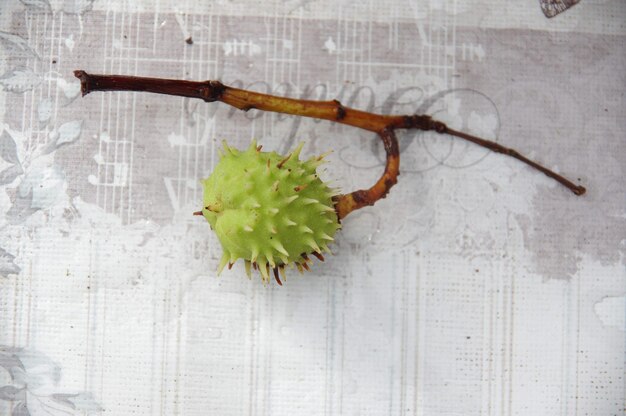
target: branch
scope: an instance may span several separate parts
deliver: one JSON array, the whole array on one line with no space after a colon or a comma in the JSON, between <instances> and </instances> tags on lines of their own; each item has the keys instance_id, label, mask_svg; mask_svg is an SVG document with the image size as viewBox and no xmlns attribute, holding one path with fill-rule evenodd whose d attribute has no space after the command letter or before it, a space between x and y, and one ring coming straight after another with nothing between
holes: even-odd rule
<instances>
[{"instance_id":1,"label":"branch","mask_svg":"<svg viewBox=\"0 0 626 416\"><path fill-rule=\"evenodd\" d=\"M202 99L207 102L220 101L241 110L246 111L253 109L328 120L364 129L377 133L390 126L398 126L404 123L404 116L392 116L375 114L344 107L338 100L326 101L302 100L275 96L226 86L218 81L205 81L201 82L117 75L99 75L89 74L82 70L78 70L73 73L81 80L82 96L94 91L135 91L148 92Z\"/></svg>"},{"instance_id":2,"label":"branch","mask_svg":"<svg viewBox=\"0 0 626 416\"><path fill-rule=\"evenodd\" d=\"M344 218L351 212L365 206L372 205L377 201L385 197L393 185L397 184L397 177L399 174L399 149L397 140L393 129L384 129L379 134L383 142L387 156L385 170L379 180L370 188L366 190L358 190L335 198L335 209L340 219Z\"/></svg>"},{"instance_id":3,"label":"branch","mask_svg":"<svg viewBox=\"0 0 626 416\"><path fill-rule=\"evenodd\" d=\"M78 69L74 74L81 82L82 96L94 91L140 91L202 99L207 102L219 101L244 111L254 109L328 120L375 132L381 137L387 156L385 171L379 180L369 189L355 191L335 198L335 208L340 219L357 209L374 203L385 196L396 182L399 171L399 153L397 140L394 133L394 129L408 129L433 130L441 134L448 134L469 141L498 153L513 157L554 179L566 187L576 195L583 195L586 191L584 187L575 184L553 171L525 157L518 152L494 142L448 128L445 124L426 115L384 115L366 112L343 106L338 100L320 101L295 99L270 95L226 86L218 81L195 82L191 81L117 75L94 75Z\"/></svg>"}]
</instances>

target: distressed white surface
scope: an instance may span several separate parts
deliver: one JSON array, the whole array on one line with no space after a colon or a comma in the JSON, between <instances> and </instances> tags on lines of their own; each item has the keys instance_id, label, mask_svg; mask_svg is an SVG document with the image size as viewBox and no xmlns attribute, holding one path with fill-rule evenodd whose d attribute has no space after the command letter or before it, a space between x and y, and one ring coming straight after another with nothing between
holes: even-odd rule
<instances>
[{"instance_id":1,"label":"distressed white surface","mask_svg":"<svg viewBox=\"0 0 626 416\"><path fill-rule=\"evenodd\" d=\"M537 0L504 6L494 1L459 2L448 0L378 5L374 2L276 1L259 6L254 2L68 2L40 0L2 3L1 10L0 118L0 415L82 414L281 415L610 415L623 413L625 406L625 337L626 135L624 87L626 12L623 1L584 1L553 20L544 19ZM231 112L222 105L132 93L94 94L81 98L72 69L194 79L215 79L290 96L341 100L351 106L395 113L427 112L457 128L469 130L518 149L584 183L590 192L579 199L517 162L458 141L429 134L402 134L402 176L386 200L346 218L333 255L302 278L294 272L283 288L245 279L241 264L217 279L214 275L221 248L202 220L190 215L202 200L197 180L209 174L222 138L241 148L254 136L269 149L284 150L305 139L307 155L333 149L325 176L347 191L369 185L382 171L381 150L371 135L349 128L267 114Z\"/></svg>"}]
</instances>

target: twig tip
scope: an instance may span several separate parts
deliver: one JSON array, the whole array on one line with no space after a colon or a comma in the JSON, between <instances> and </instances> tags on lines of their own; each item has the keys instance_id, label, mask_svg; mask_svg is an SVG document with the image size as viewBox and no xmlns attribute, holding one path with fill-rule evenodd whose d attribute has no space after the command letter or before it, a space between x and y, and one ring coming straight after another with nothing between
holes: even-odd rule
<instances>
[{"instance_id":1,"label":"twig tip","mask_svg":"<svg viewBox=\"0 0 626 416\"><path fill-rule=\"evenodd\" d=\"M88 84L89 76L86 71L82 70L75 70L74 72L74 76L80 80L81 84L81 93L83 97L89 93Z\"/></svg>"}]
</instances>

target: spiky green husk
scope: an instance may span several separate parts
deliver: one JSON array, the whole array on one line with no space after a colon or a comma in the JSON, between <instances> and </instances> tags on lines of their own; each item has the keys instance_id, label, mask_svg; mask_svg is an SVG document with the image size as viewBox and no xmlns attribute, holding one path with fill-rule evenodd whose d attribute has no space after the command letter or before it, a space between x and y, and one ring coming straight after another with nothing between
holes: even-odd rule
<instances>
[{"instance_id":1,"label":"spiky green husk","mask_svg":"<svg viewBox=\"0 0 626 416\"><path fill-rule=\"evenodd\" d=\"M274 152L261 152L254 141L246 151L240 151L224 144L224 151L219 162L210 177L202 181L204 192L203 214L215 232L223 248L223 255L218 270L219 274L226 264L232 265L240 258L245 260L246 270L249 276L251 265L259 269L264 281L268 282L271 270L277 276L278 270L283 271L284 266L296 265L298 269L307 268L307 253L320 254L328 249L327 244L332 241L340 225L332 202L333 192L317 175L316 169L322 162L323 156L315 157L305 161L298 160L302 144L286 157Z\"/></svg>"}]
</instances>

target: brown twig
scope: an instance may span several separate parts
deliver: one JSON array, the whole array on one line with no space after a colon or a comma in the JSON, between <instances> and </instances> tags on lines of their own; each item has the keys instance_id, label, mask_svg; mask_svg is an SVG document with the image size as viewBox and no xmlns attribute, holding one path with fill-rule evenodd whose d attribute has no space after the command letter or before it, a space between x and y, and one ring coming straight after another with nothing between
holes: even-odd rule
<instances>
[{"instance_id":1,"label":"brown twig","mask_svg":"<svg viewBox=\"0 0 626 416\"><path fill-rule=\"evenodd\" d=\"M227 86L218 81L194 82L190 81L117 75L94 75L78 69L74 74L81 82L81 88L83 96L93 91L141 91L203 99L207 102L220 101L244 111L254 109L328 120L356 127L377 133L382 139L386 153L386 166L381 178L369 189L356 191L336 197L335 208L340 219L357 209L374 203L385 196L396 182L399 174L399 151L394 129L408 129L433 130L441 134L449 134L469 141L498 153L513 157L554 179L577 195L583 195L586 191L584 187L576 185L564 177L525 157L515 150L502 146L497 143L462 132L451 129L445 124L426 115L384 115L366 112L346 107L336 100L328 101L305 100L274 96Z\"/></svg>"}]
</instances>

